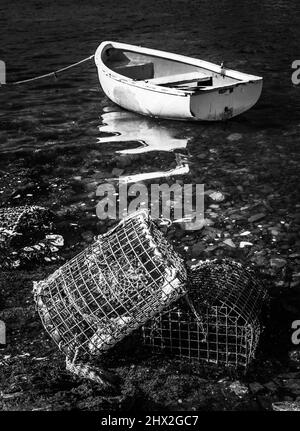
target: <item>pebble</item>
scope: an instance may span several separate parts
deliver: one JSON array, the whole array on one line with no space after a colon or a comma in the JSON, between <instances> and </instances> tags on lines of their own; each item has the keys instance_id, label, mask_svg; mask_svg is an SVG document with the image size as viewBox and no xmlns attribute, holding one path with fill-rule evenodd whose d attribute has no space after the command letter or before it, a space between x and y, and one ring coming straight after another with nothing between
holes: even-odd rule
<instances>
[{"instance_id":1,"label":"pebble","mask_svg":"<svg viewBox=\"0 0 300 431\"><path fill-rule=\"evenodd\" d=\"M231 240L230 238L225 240L222 242L230 247L235 248L236 246L232 240L232 238Z\"/></svg>"},{"instance_id":2,"label":"pebble","mask_svg":"<svg viewBox=\"0 0 300 431\"><path fill-rule=\"evenodd\" d=\"M89 243L93 242L94 238L94 236L93 232L89 231L84 231L86 232L82 232L81 236L83 239L85 241Z\"/></svg>"},{"instance_id":3,"label":"pebble","mask_svg":"<svg viewBox=\"0 0 300 431\"><path fill-rule=\"evenodd\" d=\"M264 213L258 213L248 218L248 222L252 223L260 220L262 219L267 215Z\"/></svg>"},{"instance_id":4,"label":"pebble","mask_svg":"<svg viewBox=\"0 0 300 431\"><path fill-rule=\"evenodd\" d=\"M60 247L64 246L64 239L62 235L54 234L48 234L50 235L46 235L46 239L54 246L56 246Z\"/></svg>"},{"instance_id":5,"label":"pebble","mask_svg":"<svg viewBox=\"0 0 300 431\"><path fill-rule=\"evenodd\" d=\"M199 257L203 252L205 248L205 244L203 242L199 242L195 244L194 244L192 248L192 256L195 257Z\"/></svg>"},{"instance_id":6,"label":"pebble","mask_svg":"<svg viewBox=\"0 0 300 431\"><path fill-rule=\"evenodd\" d=\"M251 234L251 232L249 231L245 231L241 233L240 232L240 236L247 236Z\"/></svg>"},{"instance_id":7,"label":"pebble","mask_svg":"<svg viewBox=\"0 0 300 431\"><path fill-rule=\"evenodd\" d=\"M290 361L291 361L296 364L300 366L300 348L299 350L295 349L296 350L292 350L288 352L288 354Z\"/></svg>"},{"instance_id":8,"label":"pebble","mask_svg":"<svg viewBox=\"0 0 300 431\"><path fill-rule=\"evenodd\" d=\"M279 258L272 258L271 260L270 258L270 263L271 267L278 268L278 269L283 267L286 266L287 262L285 259Z\"/></svg>"},{"instance_id":9,"label":"pebble","mask_svg":"<svg viewBox=\"0 0 300 431\"><path fill-rule=\"evenodd\" d=\"M252 246L253 244L253 243L245 241L241 241L239 247L241 248L245 248L247 246Z\"/></svg>"},{"instance_id":10,"label":"pebble","mask_svg":"<svg viewBox=\"0 0 300 431\"><path fill-rule=\"evenodd\" d=\"M299 258L300 257L300 253L293 253L288 256L293 259L295 258Z\"/></svg>"},{"instance_id":11,"label":"pebble","mask_svg":"<svg viewBox=\"0 0 300 431\"><path fill-rule=\"evenodd\" d=\"M298 401L292 402L288 401L284 401L282 402L278 402L272 403L272 407L274 411L300 411L300 402Z\"/></svg>"},{"instance_id":12,"label":"pebble","mask_svg":"<svg viewBox=\"0 0 300 431\"><path fill-rule=\"evenodd\" d=\"M231 142L237 141L241 139L242 139L243 135L242 137L242 134L238 133L233 133L229 135L229 137L228 135L226 139Z\"/></svg>"},{"instance_id":13,"label":"pebble","mask_svg":"<svg viewBox=\"0 0 300 431\"><path fill-rule=\"evenodd\" d=\"M224 201L225 197L222 193L218 191L215 191L210 194L209 195L209 196L212 200L216 202L220 202Z\"/></svg>"},{"instance_id":14,"label":"pebble","mask_svg":"<svg viewBox=\"0 0 300 431\"><path fill-rule=\"evenodd\" d=\"M201 230L203 227L208 226L212 226L214 223L211 219L207 218L203 219L202 219L180 223L180 227L184 230L192 231L195 230Z\"/></svg>"},{"instance_id":15,"label":"pebble","mask_svg":"<svg viewBox=\"0 0 300 431\"><path fill-rule=\"evenodd\" d=\"M230 390L235 393L238 397L242 397L248 394L249 391L248 390L247 386L238 381L236 381L229 385Z\"/></svg>"},{"instance_id":16,"label":"pebble","mask_svg":"<svg viewBox=\"0 0 300 431\"><path fill-rule=\"evenodd\" d=\"M277 385L272 381L269 382L265 384L264 385L265 388L269 391L273 393L275 393L277 390Z\"/></svg>"},{"instance_id":17,"label":"pebble","mask_svg":"<svg viewBox=\"0 0 300 431\"><path fill-rule=\"evenodd\" d=\"M254 383L250 383L249 386L250 391L254 394L256 394L260 392L264 391L264 388L260 383L256 382L252 382Z\"/></svg>"},{"instance_id":18,"label":"pebble","mask_svg":"<svg viewBox=\"0 0 300 431\"><path fill-rule=\"evenodd\" d=\"M121 176L124 172L126 170L118 168L113 168L112 173L113 176Z\"/></svg>"}]
</instances>

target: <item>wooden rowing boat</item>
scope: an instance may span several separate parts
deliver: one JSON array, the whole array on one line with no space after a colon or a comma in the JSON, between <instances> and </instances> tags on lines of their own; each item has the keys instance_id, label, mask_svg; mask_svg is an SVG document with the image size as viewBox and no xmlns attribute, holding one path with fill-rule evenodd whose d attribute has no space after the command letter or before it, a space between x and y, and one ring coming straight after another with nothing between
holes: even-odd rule
<instances>
[{"instance_id":1,"label":"wooden rowing boat","mask_svg":"<svg viewBox=\"0 0 300 431\"><path fill-rule=\"evenodd\" d=\"M223 67L209 62L180 55L116 42L107 41L100 44L95 54L95 60L102 89L109 99L123 108L148 116L183 120L204 120L213 121L226 120L247 111L258 101L262 90L262 78L232 70Z\"/></svg>"}]
</instances>

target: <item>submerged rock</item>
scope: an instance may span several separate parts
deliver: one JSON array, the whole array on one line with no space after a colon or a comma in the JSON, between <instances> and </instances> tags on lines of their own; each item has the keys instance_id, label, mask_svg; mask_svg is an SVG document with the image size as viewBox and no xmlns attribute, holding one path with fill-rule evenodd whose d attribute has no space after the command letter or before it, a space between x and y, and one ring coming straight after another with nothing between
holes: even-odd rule
<instances>
[{"instance_id":1,"label":"submerged rock","mask_svg":"<svg viewBox=\"0 0 300 431\"><path fill-rule=\"evenodd\" d=\"M232 239L229 238L229 239L224 240L223 243L228 246L232 248L235 248L236 246L232 240Z\"/></svg>"},{"instance_id":2,"label":"submerged rock","mask_svg":"<svg viewBox=\"0 0 300 431\"><path fill-rule=\"evenodd\" d=\"M238 133L233 133L229 135L229 137L228 135L226 139L231 142L237 141L241 139L242 139L243 135L242 137L242 134Z\"/></svg>"},{"instance_id":3,"label":"submerged rock","mask_svg":"<svg viewBox=\"0 0 300 431\"><path fill-rule=\"evenodd\" d=\"M33 264L52 263L60 259L59 253L59 247L64 246L64 240L62 236L53 233L53 227L54 213L45 208L33 206L31 207L23 207L1 208L0 211L0 268L6 270L30 266Z\"/></svg>"},{"instance_id":4,"label":"submerged rock","mask_svg":"<svg viewBox=\"0 0 300 431\"><path fill-rule=\"evenodd\" d=\"M241 381L236 381L229 385L230 390L235 393L238 397L242 397L248 394L248 387L240 382Z\"/></svg>"},{"instance_id":5,"label":"submerged rock","mask_svg":"<svg viewBox=\"0 0 300 431\"><path fill-rule=\"evenodd\" d=\"M260 383L256 382L252 382L254 383L250 383L249 386L250 391L255 395L258 393L263 392L265 390L264 385L263 387Z\"/></svg>"},{"instance_id":6,"label":"submerged rock","mask_svg":"<svg viewBox=\"0 0 300 431\"><path fill-rule=\"evenodd\" d=\"M210 199L211 199L215 202L220 202L224 201L225 197L220 191L215 191L209 194Z\"/></svg>"},{"instance_id":7,"label":"submerged rock","mask_svg":"<svg viewBox=\"0 0 300 431\"><path fill-rule=\"evenodd\" d=\"M272 267L276 268L280 269L278 268L284 268L282 267L286 266L287 262L285 259L279 258L272 258L270 261L271 268Z\"/></svg>"},{"instance_id":8,"label":"submerged rock","mask_svg":"<svg viewBox=\"0 0 300 431\"><path fill-rule=\"evenodd\" d=\"M255 222L256 222L264 218L267 215L264 213L260 213L256 214L248 218L248 222L252 223Z\"/></svg>"},{"instance_id":9,"label":"submerged rock","mask_svg":"<svg viewBox=\"0 0 300 431\"><path fill-rule=\"evenodd\" d=\"M272 407L274 411L300 411L300 401L291 402L289 401L284 401L282 402L278 402L272 403Z\"/></svg>"}]
</instances>

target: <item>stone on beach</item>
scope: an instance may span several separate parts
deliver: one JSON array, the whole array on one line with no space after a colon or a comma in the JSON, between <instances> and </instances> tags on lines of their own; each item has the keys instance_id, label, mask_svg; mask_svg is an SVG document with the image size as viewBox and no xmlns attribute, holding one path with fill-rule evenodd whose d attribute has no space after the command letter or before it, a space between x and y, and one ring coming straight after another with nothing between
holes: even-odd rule
<instances>
[{"instance_id":1,"label":"stone on beach","mask_svg":"<svg viewBox=\"0 0 300 431\"><path fill-rule=\"evenodd\" d=\"M235 248L236 246L232 240L233 239L227 238L229 239L225 239L223 242L224 244L230 247Z\"/></svg>"},{"instance_id":2,"label":"stone on beach","mask_svg":"<svg viewBox=\"0 0 300 431\"><path fill-rule=\"evenodd\" d=\"M264 218L267 215L264 213L259 213L257 214L256 214L248 218L248 221L251 223L256 222Z\"/></svg>"},{"instance_id":3,"label":"stone on beach","mask_svg":"<svg viewBox=\"0 0 300 431\"><path fill-rule=\"evenodd\" d=\"M229 135L229 137L228 135L226 139L231 142L238 141L243 138L242 134L238 133L233 133Z\"/></svg>"}]
</instances>

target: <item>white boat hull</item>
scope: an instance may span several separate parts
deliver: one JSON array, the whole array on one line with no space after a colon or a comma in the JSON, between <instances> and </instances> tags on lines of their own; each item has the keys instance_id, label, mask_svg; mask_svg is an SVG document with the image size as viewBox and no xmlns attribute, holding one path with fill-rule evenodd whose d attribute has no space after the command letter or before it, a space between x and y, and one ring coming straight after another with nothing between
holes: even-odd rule
<instances>
[{"instance_id":1,"label":"white boat hull","mask_svg":"<svg viewBox=\"0 0 300 431\"><path fill-rule=\"evenodd\" d=\"M217 121L226 120L247 111L258 101L262 90L262 78L226 69L226 77L233 80L228 84L204 89L193 94L191 91L184 91L153 85L150 81L135 80L119 74L107 67L103 62L101 57L103 49L108 45L128 50L137 50L142 53L161 55L177 62L181 61L189 64L195 69L209 65L215 77L220 81L220 66L187 57L139 47L111 42L103 42L96 51L95 60L97 66L99 79L102 88L107 97L112 101L123 108L134 112L153 117L182 120L209 121Z\"/></svg>"}]
</instances>

